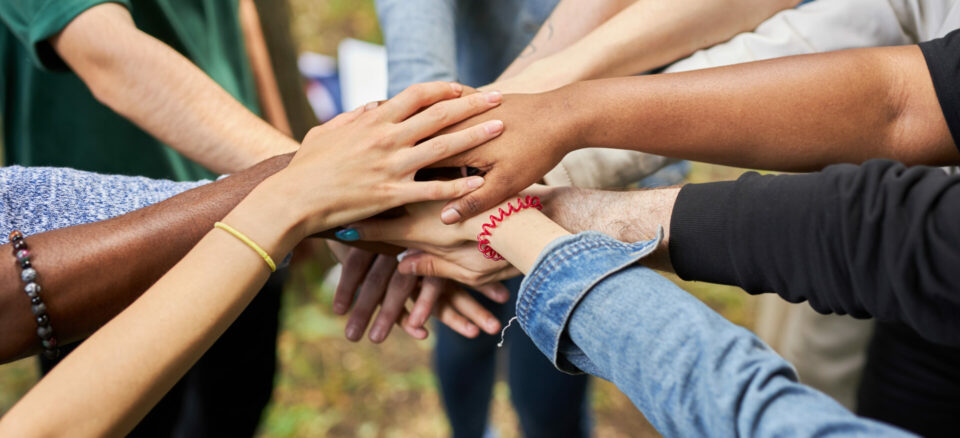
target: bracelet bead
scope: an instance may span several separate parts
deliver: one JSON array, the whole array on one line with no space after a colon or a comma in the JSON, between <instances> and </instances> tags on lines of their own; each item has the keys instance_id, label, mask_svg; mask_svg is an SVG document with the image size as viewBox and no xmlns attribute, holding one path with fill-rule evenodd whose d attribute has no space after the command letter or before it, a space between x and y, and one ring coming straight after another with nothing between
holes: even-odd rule
<instances>
[{"instance_id":1,"label":"bracelet bead","mask_svg":"<svg viewBox=\"0 0 960 438\"><path fill-rule=\"evenodd\" d=\"M37 274L36 269L32 268L26 268L21 271L21 280L27 283L32 282L36 280Z\"/></svg>"},{"instance_id":2,"label":"bracelet bead","mask_svg":"<svg viewBox=\"0 0 960 438\"><path fill-rule=\"evenodd\" d=\"M46 308L45 304L41 302L41 303L33 305L31 308L33 314L38 317L46 313Z\"/></svg>"},{"instance_id":3,"label":"bracelet bead","mask_svg":"<svg viewBox=\"0 0 960 438\"><path fill-rule=\"evenodd\" d=\"M36 332L44 349L43 355L50 359L55 359L60 356L57 339L53 336L53 329L50 324L50 318L47 312L47 308L40 295L42 287L36 282L38 275L31 262L32 255L22 233L15 229L8 235L13 247L13 254L21 269L20 277L24 284L24 293L30 298L31 310L37 324Z\"/></svg>"}]
</instances>

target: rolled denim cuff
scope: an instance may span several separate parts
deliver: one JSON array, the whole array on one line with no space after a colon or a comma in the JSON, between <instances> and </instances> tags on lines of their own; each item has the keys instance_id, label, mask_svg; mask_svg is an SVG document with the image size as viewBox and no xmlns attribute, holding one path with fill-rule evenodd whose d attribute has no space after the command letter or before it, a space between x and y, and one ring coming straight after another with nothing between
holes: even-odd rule
<instances>
[{"instance_id":1,"label":"rolled denim cuff","mask_svg":"<svg viewBox=\"0 0 960 438\"><path fill-rule=\"evenodd\" d=\"M611 275L635 263L655 250L662 237L662 228L656 239L630 244L618 241L602 233L589 231L556 239L543 250L528 275L522 283L517 301L516 314L519 323L535 344L551 361L558 370L572 374L584 373L564 356L582 354L565 333L569 321L577 305L590 291L593 287Z\"/></svg>"}]
</instances>

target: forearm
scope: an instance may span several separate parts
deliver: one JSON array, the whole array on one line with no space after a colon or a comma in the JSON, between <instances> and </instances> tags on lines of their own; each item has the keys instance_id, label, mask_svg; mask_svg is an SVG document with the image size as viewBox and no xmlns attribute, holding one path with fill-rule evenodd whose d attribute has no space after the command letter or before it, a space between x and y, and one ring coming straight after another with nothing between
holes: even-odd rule
<instances>
[{"instance_id":1,"label":"forearm","mask_svg":"<svg viewBox=\"0 0 960 438\"><path fill-rule=\"evenodd\" d=\"M190 250L213 225L228 212L259 182L284 167L291 157L287 155L270 159L252 168L216 182L189 191L159 203L112 219L55 230L27 237L33 256L33 264L41 276L40 283L46 293L41 292L57 337L63 342L81 338L91 333L127 306ZM0 340L0 361L7 361L39 351L35 322L30 311L28 298L23 293L18 271L12 262L0 272L0 331L6 334ZM10 244L0 246L0 251L10 251Z\"/></svg>"},{"instance_id":2,"label":"forearm","mask_svg":"<svg viewBox=\"0 0 960 438\"><path fill-rule=\"evenodd\" d=\"M645 266L664 271L672 271L668 249L669 245L672 213L676 199L681 189L679 186L645 190L626 190L622 191L592 190L569 187L545 187L539 186L532 191L541 197L544 207L543 212L552 220L570 232L598 231L624 242L636 242L656 239L660 229L664 233L657 249L641 261Z\"/></svg>"},{"instance_id":3,"label":"forearm","mask_svg":"<svg viewBox=\"0 0 960 438\"><path fill-rule=\"evenodd\" d=\"M533 63L562 51L589 33L597 27L637 0L562 0L557 6L532 40L524 50L501 75L498 80L508 79L522 72ZM544 77L540 80L551 82L553 77ZM562 69L577 68L572 65L564 65ZM560 75L560 71L553 71L550 76ZM514 90L515 93L523 90Z\"/></svg>"},{"instance_id":4,"label":"forearm","mask_svg":"<svg viewBox=\"0 0 960 438\"><path fill-rule=\"evenodd\" d=\"M555 362L566 371L581 370L609 380L617 385L663 436L773 436L777 435L818 436L840 428L865 434L897 434L896 430L868 420L859 419L825 395L798 383L792 367L750 332L726 320L668 280L629 261L642 257L646 244L627 245L596 235L579 235L555 242L540 258L535 269L524 283L518 299L518 318L542 350L556 353Z\"/></svg>"},{"instance_id":5,"label":"forearm","mask_svg":"<svg viewBox=\"0 0 960 438\"><path fill-rule=\"evenodd\" d=\"M202 71L170 47L135 28L128 12L119 5L105 4L93 8L80 15L52 40L55 50L88 86L97 99L159 139L175 148L189 158L217 172L236 172L274 155L295 150L298 146L295 141L279 132L242 105Z\"/></svg>"},{"instance_id":6,"label":"forearm","mask_svg":"<svg viewBox=\"0 0 960 438\"><path fill-rule=\"evenodd\" d=\"M62 362L10 410L0 422L0 434L14 436L51 436L69 433L75 436L122 436L128 433L148 411L190 367L230 324L253 298L270 273L263 259L237 239L223 231L206 229L205 236L190 253L126 310L98 331ZM294 244L290 224L279 212L284 212L283 200L264 190L227 215L224 221L244 231L276 259L291 250ZM97 406L97 415L91 417L88 406Z\"/></svg>"},{"instance_id":7,"label":"forearm","mask_svg":"<svg viewBox=\"0 0 960 438\"><path fill-rule=\"evenodd\" d=\"M627 7L598 27L566 47L533 63L517 76L525 83L538 83L538 88L529 92L548 90L581 80L632 75L663 66L703 48L728 39L737 33L752 29L779 10L794 6L798 0L737 0L732 2L691 0L640 0Z\"/></svg>"},{"instance_id":8,"label":"forearm","mask_svg":"<svg viewBox=\"0 0 960 438\"><path fill-rule=\"evenodd\" d=\"M794 171L815 170L836 162L861 162L871 158L885 157L911 164L951 164L960 160L937 100L923 56L916 46L855 50L785 58L694 72L594 81L575 84L545 95L576 108L569 123L580 128L581 138L568 139L566 146L631 149L674 157L742 167Z\"/></svg>"}]
</instances>

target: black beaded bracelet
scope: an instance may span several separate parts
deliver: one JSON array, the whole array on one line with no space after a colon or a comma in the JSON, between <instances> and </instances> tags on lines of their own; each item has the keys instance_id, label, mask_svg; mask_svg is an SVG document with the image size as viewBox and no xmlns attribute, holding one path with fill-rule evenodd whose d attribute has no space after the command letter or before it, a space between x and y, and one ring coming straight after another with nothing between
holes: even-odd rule
<instances>
[{"instance_id":1,"label":"black beaded bracelet","mask_svg":"<svg viewBox=\"0 0 960 438\"><path fill-rule=\"evenodd\" d=\"M9 234L9 240L13 247L13 253L21 269L21 280L25 283L24 292L30 299L32 312L35 316L38 327L37 332L44 350L44 356L49 359L55 359L59 357L58 342L53 333L46 307L40 296L41 288L37 281L37 271L32 267L31 254L21 231L15 230Z\"/></svg>"}]
</instances>

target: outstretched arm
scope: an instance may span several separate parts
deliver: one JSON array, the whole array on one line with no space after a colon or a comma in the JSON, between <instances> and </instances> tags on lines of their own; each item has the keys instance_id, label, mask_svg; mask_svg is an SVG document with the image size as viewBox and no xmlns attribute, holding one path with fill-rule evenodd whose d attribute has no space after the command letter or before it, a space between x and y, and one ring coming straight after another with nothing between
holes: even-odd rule
<instances>
[{"instance_id":1,"label":"outstretched arm","mask_svg":"<svg viewBox=\"0 0 960 438\"><path fill-rule=\"evenodd\" d=\"M539 95L506 95L502 107L467 124L495 116L507 122L502 138L440 164L473 166L487 171L487 187L453 203L443 220L447 223L473 216L537 181L569 151L581 147L602 147L637 150L668 156L750 168L798 171L815 170L832 163L847 162L858 163L873 158L892 158L908 164L948 164L960 162L960 157L943 114L923 53L915 46L853 50L792 57L692 72L583 82Z\"/></svg>"},{"instance_id":2,"label":"outstretched arm","mask_svg":"<svg viewBox=\"0 0 960 438\"><path fill-rule=\"evenodd\" d=\"M507 93L529 93L547 91L581 80L632 75L663 66L703 48L728 39L737 33L751 29L778 11L796 5L799 0L739 0L735 1L667 0L611 1L598 8L575 1L567 0L562 2L523 55L512 64L492 87ZM579 9L588 9L587 20L577 19L586 12Z\"/></svg>"},{"instance_id":3,"label":"outstretched arm","mask_svg":"<svg viewBox=\"0 0 960 438\"><path fill-rule=\"evenodd\" d=\"M25 232L33 256L32 263L40 275L41 293L57 338L62 343L84 338L119 313L188 252L208 230L260 182L285 166L291 160L291 155L276 157L224 179L192 189L164 201L110 219L47 231L28 226L70 216L59 211L37 211L39 200L52 198L71 199L72 192L58 187L89 185L93 191L80 194L110 193L109 200L80 199L92 209L81 220L105 219L127 204L113 208L103 205L129 199L131 208L138 208L137 201L149 197L152 190L167 192L182 184L149 181L143 178L108 177L80 172L67 172L47 181L59 188L46 188L35 179L44 176L45 169L26 169L15 178L24 184L5 184L9 196L36 203L18 207L16 202L5 203L6 223ZM11 259L0 271L0 333L0 363L35 353L40 349L35 322L12 255L11 244L0 245L0 252Z\"/></svg>"},{"instance_id":4,"label":"outstretched arm","mask_svg":"<svg viewBox=\"0 0 960 438\"><path fill-rule=\"evenodd\" d=\"M188 254L129 307L95 333L45 377L0 420L0 436L121 436L127 434L235 319L266 280L270 270L264 259L280 260L300 240L319 231L364 218L405 203L447 198L472 190L481 182L478 176L451 181L414 182L415 171L443 157L486 141L495 134L479 129L425 139L453 120L436 117L438 112L457 119L490 108L484 101L470 97L442 102L437 110L417 111L434 102L458 97L462 89L442 82L415 87L374 110L349 112L308 134L303 145L287 167L260 184L221 220L256 243L249 246L225 231L210 230ZM353 147L358 154L342 154L345 147ZM262 258L252 246L269 255ZM412 148L423 139L422 148Z\"/></svg>"},{"instance_id":5,"label":"outstretched arm","mask_svg":"<svg viewBox=\"0 0 960 438\"><path fill-rule=\"evenodd\" d=\"M527 275L520 292L517 308L517 320L541 351L560 369L567 372L585 372L610 380L618 386L661 433L667 436L752 435L774 435L785 433L802 436L816 436L839 429L865 434L908 435L888 426L855 416L827 396L799 383L792 367L746 329L735 326L666 279L635 263L657 247L653 240L628 245L597 233L585 233L574 236L541 213L528 208L510 216L491 231L490 246ZM484 219L477 217L439 232L473 243ZM420 219L436 218L432 215L421 215Z\"/></svg>"},{"instance_id":6,"label":"outstretched arm","mask_svg":"<svg viewBox=\"0 0 960 438\"><path fill-rule=\"evenodd\" d=\"M754 294L774 292L790 302L808 301L816 311L903 322L931 341L952 345L960 344L960 326L954 317L960 310L960 298L953 289L960 276L955 267L959 256L960 226L954 218L960 213L960 179L937 168L918 166L910 168L887 160L872 160L860 166L835 165L815 174L764 176L749 172L737 181L700 184L644 191L607 192L570 188L535 188L524 194L541 194L545 213L570 231L599 231L628 242L654 239L661 225L666 235L642 262L652 268L675 271L684 279L734 285ZM395 241L430 252L432 257L455 261L448 249L474 238L487 214L478 216L456 225L442 227L437 216L438 204L428 208L410 209L412 215L399 221L370 220L354 225L363 239ZM475 259L481 258L474 247L471 252ZM519 261L518 269L530 261Z\"/></svg>"},{"instance_id":7,"label":"outstretched arm","mask_svg":"<svg viewBox=\"0 0 960 438\"><path fill-rule=\"evenodd\" d=\"M59 33L49 39L54 50L84 82L99 101L191 159L216 172L227 173L239 171L277 154L294 151L298 146L294 140L282 134L242 105L195 65L166 44L137 29L129 12L120 4L104 3L81 13Z\"/></svg>"}]
</instances>

